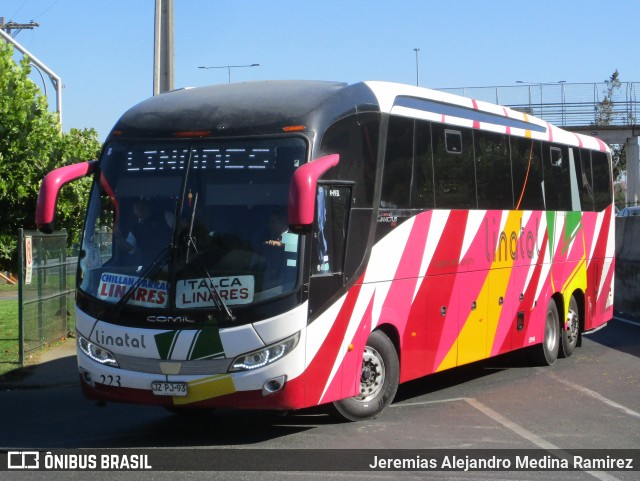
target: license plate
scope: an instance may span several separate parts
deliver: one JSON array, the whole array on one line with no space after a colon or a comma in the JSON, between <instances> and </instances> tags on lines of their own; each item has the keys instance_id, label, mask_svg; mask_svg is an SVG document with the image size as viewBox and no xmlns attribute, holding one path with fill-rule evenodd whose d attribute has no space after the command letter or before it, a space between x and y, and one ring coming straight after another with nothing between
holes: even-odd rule
<instances>
[{"instance_id":1,"label":"license plate","mask_svg":"<svg viewBox=\"0 0 640 481\"><path fill-rule=\"evenodd\" d=\"M164 396L187 396L188 392L187 387L187 383L179 382L173 382L155 381L151 384L153 395Z\"/></svg>"}]
</instances>

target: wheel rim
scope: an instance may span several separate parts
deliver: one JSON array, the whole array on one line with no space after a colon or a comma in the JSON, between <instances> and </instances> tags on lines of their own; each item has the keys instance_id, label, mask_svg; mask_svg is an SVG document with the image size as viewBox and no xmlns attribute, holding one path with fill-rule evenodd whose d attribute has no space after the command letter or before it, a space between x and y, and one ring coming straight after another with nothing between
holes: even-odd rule
<instances>
[{"instance_id":1,"label":"wheel rim","mask_svg":"<svg viewBox=\"0 0 640 481\"><path fill-rule=\"evenodd\" d=\"M577 313L573 309L569 309L567 318L566 331L566 336L569 343L573 343L577 339L579 327L579 318Z\"/></svg>"},{"instance_id":2,"label":"wheel rim","mask_svg":"<svg viewBox=\"0 0 640 481\"><path fill-rule=\"evenodd\" d=\"M557 339L558 331L556 323L557 322L552 314L548 312L546 325L545 330L545 342L547 349L551 352L554 348L557 343Z\"/></svg>"},{"instance_id":3,"label":"wheel rim","mask_svg":"<svg viewBox=\"0 0 640 481\"><path fill-rule=\"evenodd\" d=\"M381 355L373 347L366 346L364 351L360 384L360 393L354 398L361 402L366 402L371 400L377 396L381 391L383 387L385 376L385 366Z\"/></svg>"}]
</instances>

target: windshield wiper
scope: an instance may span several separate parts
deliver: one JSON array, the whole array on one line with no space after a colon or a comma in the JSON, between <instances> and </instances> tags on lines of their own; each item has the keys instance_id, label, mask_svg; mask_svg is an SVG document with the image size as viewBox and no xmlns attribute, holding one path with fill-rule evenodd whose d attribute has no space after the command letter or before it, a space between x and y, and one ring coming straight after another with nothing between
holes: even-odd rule
<instances>
[{"instance_id":1,"label":"windshield wiper","mask_svg":"<svg viewBox=\"0 0 640 481\"><path fill-rule=\"evenodd\" d=\"M189 230L187 238L187 249L185 259L185 261L188 265L189 261L189 256L190 248L193 247L197 256L198 252L196 246L195 239L193 235L193 231L197 206L198 198L198 192L196 192L192 211Z\"/></svg>"},{"instance_id":2,"label":"windshield wiper","mask_svg":"<svg viewBox=\"0 0 640 481\"><path fill-rule=\"evenodd\" d=\"M208 281L206 285L217 309L223 313L227 321L231 322L235 322L235 317L232 312L221 297L205 264L200 257L193 234L193 231L198 198L198 194L197 191L194 198L194 202L187 240L187 250L185 258L187 265L189 262L189 252L192 247L196 255L195 259L198 261L198 265L203 269Z\"/></svg>"}]
</instances>

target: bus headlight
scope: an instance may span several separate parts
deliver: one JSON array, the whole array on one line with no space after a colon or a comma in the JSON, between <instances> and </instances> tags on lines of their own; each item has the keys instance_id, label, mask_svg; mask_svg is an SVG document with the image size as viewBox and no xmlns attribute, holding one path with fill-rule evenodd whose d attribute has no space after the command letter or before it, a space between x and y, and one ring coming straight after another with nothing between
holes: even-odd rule
<instances>
[{"instance_id":1,"label":"bus headlight","mask_svg":"<svg viewBox=\"0 0 640 481\"><path fill-rule=\"evenodd\" d=\"M247 371L260 368L270 364L282 358L294 349L297 345L300 338L300 332L283 340L255 351L236 357L229 368L229 372Z\"/></svg>"},{"instance_id":2,"label":"bus headlight","mask_svg":"<svg viewBox=\"0 0 640 481\"><path fill-rule=\"evenodd\" d=\"M101 364L117 367L119 366L113 354L109 351L91 342L82 336L78 335L78 345L82 351L93 360Z\"/></svg>"}]
</instances>

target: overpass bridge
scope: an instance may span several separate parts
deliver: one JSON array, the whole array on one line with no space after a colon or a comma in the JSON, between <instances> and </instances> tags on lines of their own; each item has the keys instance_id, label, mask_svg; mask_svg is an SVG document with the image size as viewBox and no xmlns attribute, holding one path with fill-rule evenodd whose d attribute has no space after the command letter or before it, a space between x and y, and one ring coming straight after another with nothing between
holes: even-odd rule
<instances>
[{"instance_id":1,"label":"overpass bridge","mask_svg":"<svg viewBox=\"0 0 640 481\"><path fill-rule=\"evenodd\" d=\"M530 83L518 82L517 85L485 87L440 88L439 90L506 106L535 116L570 131L583 133L597 137L609 144L625 144L627 157L627 203L635 205L640 204L640 150L639 146L640 126L640 82L621 82L607 98L610 84L606 82L596 83Z\"/></svg>"}]
</instances>

